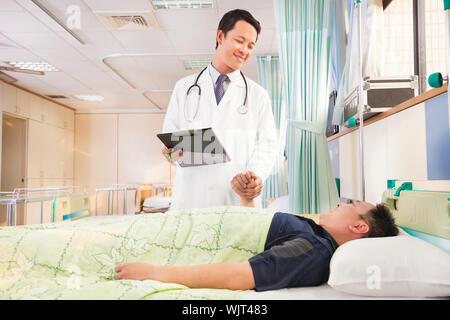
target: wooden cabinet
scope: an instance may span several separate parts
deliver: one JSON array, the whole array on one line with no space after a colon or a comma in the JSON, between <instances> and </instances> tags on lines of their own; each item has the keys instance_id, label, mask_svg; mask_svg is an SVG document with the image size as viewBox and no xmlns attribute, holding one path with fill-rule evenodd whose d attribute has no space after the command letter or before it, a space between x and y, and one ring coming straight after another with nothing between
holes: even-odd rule
<instances>
[{"instance_id":1,"label":"wooden cabinet","mask_svg":"<svg viewBox=\"0 0 450 320\"><path fill-rule=\"evenodd\" d=\"M45 100L33 94L29 94L29 106L27 110L27 117L30 119L37 121L42 121L43 111L43 104Z\"/></svg>"},{"instance_id":2,"label":"wooden cabinet","mask_svg":"<svg viewBox=\"0 0 450 320\"><path fill-rule=\"evenodd\" d=\"M11 85L0 82L2 111L14 116L27 119L26 173L25 178L27 188L39 188L69 186L73 186L74 156L74 111L70 109ZM40 223L40 202L34 202L24 205L24 224L30 224ZM43 223L52 222L52 201L44 201Z\"/></svg>"},{"instance_id":3,"label":"wooden cabinet","mask_svg":"<svg viewBox=\"0 0 450 320\"><path fill-rule=\"evenodd\" d=\"M74 111L70 109L26 91L8 84L2 82L2 111L14 115L42 122L53 126L70 130L74 130Z\"/></svg>"},{"instance_id":4,"label":"wooden cabinet","mask_svg":"<svg viewBox=\"0 0 450 320\"><path fill-rule=\"evenodd\" d=\"M28 123L27 142L28 140L27 157L27 179L38 179L43 178L43 173L41 169L42 138L42 123L34 120L29 120Z\"/></svg>"},{"instance_id":5,"label":"wooden cabinet","mask_svg":"<svg viewBox=\"0 0 450 320\"><path fill-rule=\"evenodd\" d=\"M2 92L2 110L3 112L14 113L16 112L17 96L16 87L10 85L3 82L2 87L3 87Z\"/></svg>"},{"instance_id":6,"label":"wooden cabinet","mask_svg":"<svg viewBox=\"0 0 450 320\"><path fill-rule=\"evenodd\" d=\"M43 104L43 110L42 121L47 124L57 127L62 128L69 130L74 130L74 111L59 105L53 102L49 101L45 101Z\"/></svg>"},{"instance_id":7,"label":"wooden cabinet","mask_svg":"<svg viewBox=\"0 0 450 320\"><path fill-rule=\"evenodd\" d=\"M74 137L73 131L68 130L52 126L29 119L28 142L28 155L27 168L28 178L51 179L73 179L73 159Z\"/></svg>"}]
</instances>

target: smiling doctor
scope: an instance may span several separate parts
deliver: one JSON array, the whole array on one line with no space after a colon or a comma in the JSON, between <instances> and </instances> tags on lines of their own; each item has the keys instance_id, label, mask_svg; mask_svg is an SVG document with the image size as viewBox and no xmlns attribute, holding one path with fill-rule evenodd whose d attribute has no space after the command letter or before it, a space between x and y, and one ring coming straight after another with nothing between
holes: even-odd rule
<instances>
[{"instance_id":1,"label":"smiling doctor","mask_svg":"<svg viewBox=\"0 0 450 320\"><path fill-rule=\"evenodd\" d=\"M186 130L207 128L211 127L224 147L231 160L227 162L193 167L178 167L174 183L171 210L229 205L239 205L241 196L258 201L264 182L271 172L275 162L277 146L277 135L269 95L265 89L244 75L240 70L250 57L253 51L261 29L260 24L248 11L236 9L226 13L220 21L216 35L216 52L211 63L200 72L183 78L176 83L169 104L163 127L164 133ZM184 153L180 150L173 154L173 149L162 148L162 153L169 163Z\"/></svg>"}]
</instances>

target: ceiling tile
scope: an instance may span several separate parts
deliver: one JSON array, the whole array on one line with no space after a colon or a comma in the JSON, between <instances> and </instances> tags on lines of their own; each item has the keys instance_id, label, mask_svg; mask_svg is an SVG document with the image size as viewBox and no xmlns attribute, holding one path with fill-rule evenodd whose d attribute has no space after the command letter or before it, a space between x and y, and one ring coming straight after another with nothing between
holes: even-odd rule
<instances>
[{"instance_id":1,"label":"ceiling tile","mask_svg":"<svg viewBox=\"0 0 450 320\"><path fill-rule=\"evenodd\" d=\"M144 96L148 97L155 105L161 109L167 109L172 93L172 91L168 92L154 92L146 91L145 93L144 91Z\"/></svg>"},{"instance_id":2,"label":"ceiling tile","mask_svg":"<svg viewBox=\"0 0 450 320\"><path fill-rule=\"evenodd\" d=\"M166 33L162 31L134 32L130 31L125 31L121 32L111 32L117 40L118 40L128 53L161 53L172 52L174 48Z\"/></svg>"},{"instance_id":3,"label":"ceiling tile","mask_svg":"<svg viewBox=\"0 0 450 320\"><path fill-rule=\"evenodd\" d=\"M54 14L59 12L61 13L65 13L68 7L74 5L80 8L80 10L89 10L89 8L84 4L83 0L38 0L39 3ZM29 0L15 0L17 4L23 7L27 10L31 12L42 12L42 9L31 1Z\"/></svg>"},{"instance_id":4,"label":"ceiling tile","mask_svg":"<svg viewBox=\"0 0 450 320\"><path fill-rule=\"evenodd\" d=\"M209 53L214 54L215 50L216 36L216 29L209 29L207 30L199 30L195 32L191 32L186 30L168 31L167 32L168 37L174 45L176 52Z\"/></svg>"},{"instance_id":5,"label":"ceiling tile","mask_svg":"<svg viewBox=\"0 0 450 320\"><path fill-rule=\"evenodd\" d=\"M0 32L5 33L5 32L26 33L51 32L51 30L37 19L27 12L5 11L6 12L0 11Z\"/></svg>"},{"instance_id":6,"label":"ceiling tile","mask_svg":"<svg viewBox=\"0 0 450 320\"><path fill-rule=\"evenodd\" d=\"M156 17L161 27L167 31L178 31L185 30L189 32L201 31L203 29L211 29L216 30L220 20L216 12L216 9L183 9L173 10L170 9L166 10L159 10L155 12Z\"/></svg>"},{"instance_id":7,"label":"ceiling tile","mask_svg":"<svg viewBox=\"0 0 450 320\"><path fill-rule=\"evenodd\" d=\"M17 4L14 0L2 0L0 4L0 11L4 12L9 11L25 11L25 9L21 6Z\"/></svg>"},{"instance_id":8,"label":"ceiling tile","mask_svg":"<svg viewBox=\"0 0 450 320\"><path fill-rule=\"evenodd\" d=\"M152 11L153 9L150 0L129 0L125 1L121 0L83 0L89 8L93 10L106 11L141 11L139 10L148 11Z\"/></svg>"},{"instance_id":9,"label":"ceiling tile","mask_svg":"<svg viewBox=\"0 0 450 320\"><path fill-rule=\"evenodd\" d=\"M0 46L0 61L38 61L41 59L26 49L6 48Z\"/></svg>"},{"instance_id":10,"label":"ceiling tile","mask_svg":"<svg viewBox=\"0 0 450 320\"><path fill-rule=\"evenodd\" d=\"M220 10L226 9L227 11L239 8L240 9L248 10L252 14L252 10L256 9L267 8L273 8L273 0L244 0L246 1L240 0L216 0L217 8Z\"/></svg>"}]
</instances>

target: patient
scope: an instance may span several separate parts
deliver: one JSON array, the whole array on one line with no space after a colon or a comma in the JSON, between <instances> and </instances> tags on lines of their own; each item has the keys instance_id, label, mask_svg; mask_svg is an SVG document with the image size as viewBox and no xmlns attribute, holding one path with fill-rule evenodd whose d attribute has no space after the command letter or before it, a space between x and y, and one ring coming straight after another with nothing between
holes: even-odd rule
<instances>
[{"instance_id":1,"label":"patient","mask_svg":"<svg viewBox=\"0 0 450 320\"><path fill-rule=\"evenodd\" d=\"M310 219L286 213L277 212L273 217L265 243L264 251L246 261L235 263L216 263L187 266L162 266L145 263L125 263L115 267L114 279L118 280L122 279L143 280L149 279L172 283L178 283L191 288L207 288L241 290L254 289L258 291L272 290L289 287L310 286L320 285L326 282L329 276L329 265L332 255L338 246L355 239L370 237L378 237L395 236L399 233L394 220L388 208L381 204L375 206L369 203L356 201L350 204L338 204L336 208L321 214L319 224ZM241 197L241 206L254 206L253 200Z\"/></svg>"}]
</instances>

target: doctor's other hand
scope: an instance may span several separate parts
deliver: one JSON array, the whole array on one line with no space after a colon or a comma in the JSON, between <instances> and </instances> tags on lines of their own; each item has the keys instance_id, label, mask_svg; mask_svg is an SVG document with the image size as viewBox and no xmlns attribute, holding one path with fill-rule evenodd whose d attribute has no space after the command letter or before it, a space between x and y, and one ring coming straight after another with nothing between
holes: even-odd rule
<instances>
[{"instance_id":1,"label":"doctor's other hand","mask_svg":"<svg viewBox=\"0 0 450 320\"><path fill-rule=\"evenodd\" d=\"M166 160L171 163L175 161L183 155L183 150L181 149L175 152L173 148L168 149L168 148L164 146L162 149L162 153Z\"/></svg>"}]
</instances>

